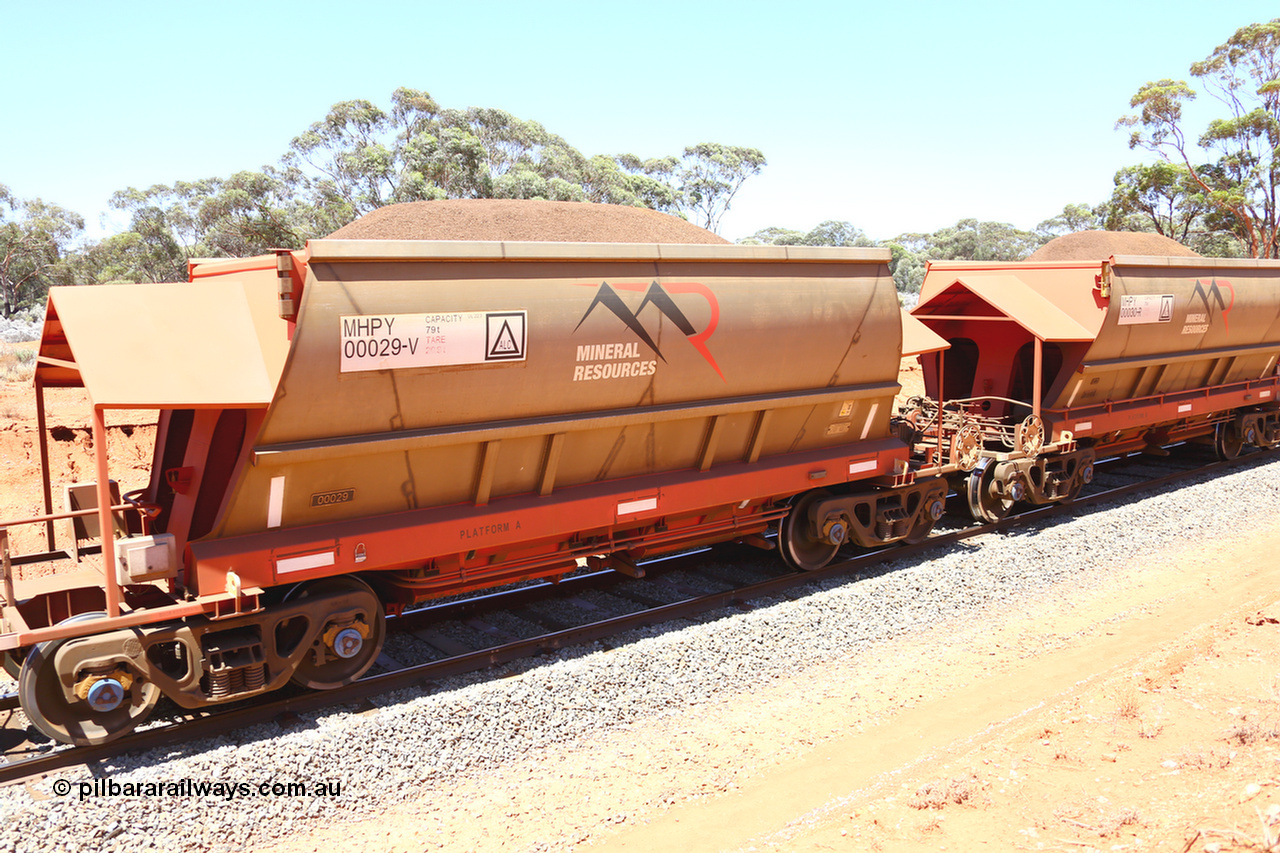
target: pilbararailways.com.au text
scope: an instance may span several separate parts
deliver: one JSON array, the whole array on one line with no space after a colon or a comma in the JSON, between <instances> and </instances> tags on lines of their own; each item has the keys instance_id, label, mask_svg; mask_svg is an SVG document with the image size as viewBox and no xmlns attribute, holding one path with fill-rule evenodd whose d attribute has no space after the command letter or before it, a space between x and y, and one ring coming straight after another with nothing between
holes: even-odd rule
<instances>
[{"instance_id":1,"label":"pilbararailways.com.au text","mask_svg":"<svg viewBox=\"0 0 1280 853\"><path fill-rule=\"evenodd\" d=\"M336 797L341 795L342 782L333 780L308 782L292 781L270 781L257 783L220 781L201 779L185 779L167 782L120 782L108 777L75 783L63 779L56 780L52 787L57 796L66 796L75 792L79 799L123 797L205 798L212 797L228 800L256 797Z\"/></svg>"}]
</instances>

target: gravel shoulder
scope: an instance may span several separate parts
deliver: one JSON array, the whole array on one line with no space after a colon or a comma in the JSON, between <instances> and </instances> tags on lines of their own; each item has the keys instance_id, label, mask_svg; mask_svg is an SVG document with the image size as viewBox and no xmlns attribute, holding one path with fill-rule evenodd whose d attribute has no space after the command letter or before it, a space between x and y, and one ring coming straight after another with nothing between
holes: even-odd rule
<instances>
[{"instance_id":1,"label":"gravel shoulder","mask_svg":"<svg viewBox=\"0 0 1280 853\"><path fill-rule=\"evenodd\" d=\"M1244 849L1247 842L1280 837L1280 620L1274 556L1280 546L1280 525L1247 538L1215 542L1211 553L1157 553L1112 575L1112 583L1075 598L1041 601L986 633L943 648L921 637L864 667L852 661L781 688L813 700L773 735L800 734L814 746L759 770L732 795L672 811L649 824L613 835L600 846L603 850L784 848L790 850L853 849L917 850L958 849L1188 849L1216 849Z\"/></svg>"}]
</instances>

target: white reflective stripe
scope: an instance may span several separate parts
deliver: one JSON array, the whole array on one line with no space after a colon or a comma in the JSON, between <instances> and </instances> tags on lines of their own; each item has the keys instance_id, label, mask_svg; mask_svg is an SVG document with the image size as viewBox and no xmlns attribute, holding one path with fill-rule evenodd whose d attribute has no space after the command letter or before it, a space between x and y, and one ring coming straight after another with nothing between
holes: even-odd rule
<instances>
[{"instance_id":1,"label":"white reflective stripe","mask_svg":"<svg viewBox=\"0 0 1280 853\"><path fill-rule=\"evenodd\" d=\"M1084 422L1080 422L1075 425L1074 432L1078 433L1092 428L1092 421L1086 421Z\"/></svg>"},{"instance_id":2,"label":"white reflective stripe","mask_svg":"<svg viewBox=\"0 0 1280 853\"><path fill-rule=\"evenodd\" d=\"M1261 391L1259 396L1264 399L1270 397L1272 393L1269 389L1264 391Z\"/></svg>"},{"instance_id":3,"label":"white reflective stripe","mask_svg":"<svg viewBox=\"0 0 1280 853\"><path fill-rule=\"evenodd\" d=\"M1182 404L1178 406L1178 412L1181 413L1188 412L1192 410L1192 404L1186 403L1188 404Z\"/></svg>"},{"instance_id":4,"label":"white reflective stripe","mask_svg":"<svg viewBox=\"0 0 1280 853\"><path fill-rule=\"evenodd\" d=\"M284 476L271 478L268 509L267 528L275 528L281 526L282 520L283 493L285 480Z\"/></svg>"},{"instance_id":5,"label":"white reflective stripe","mask_svg":"<svg viewBox=\"0 0 1280 853\"><path fill-rule=\"evenodd\" d=\"M280 559L276 561L276 574L281 574L300 571L334 565L336 556L336 551L325 552Z\"/></svg>"},{"instance_id":6,"label":"white reflective stripe","mask_svg":"<svg viewBox=\"0 0 1280 853\"><path fill-rule=\"evenodd\" d=\"M879 403L877 402L872 404L869 414L862 431L860 439L864 441L867 437L879 407Z\"/></svg>"},{"instance_id":7,"label":"white reflective stripe","mask_svg":"<svg viewBox=\"0 0 1280 853\"><path fill-rule=\"evenodd\" d=\"M656 509L658 501L656 497L652 497L619 503L617 507L617 515L631 514L644 511Z\"/></svg>"},{"instance_id":8,"label":"white reflective stripe","mask_svg":"<svg viewBox=\"0 0 1280 853\"><path fill-rule=\"evenodd\" d=\"M1070 408L1082 384L1082 380L1077 380L1074 386L1071 394L1067 404L1067 408Z\"/></svg>"},{"instance_id":9,"label":"white reflective stripe","mask_svg":"<svg viewBox=\"0 0 1280 853\"><path fill-rule=\"evenodd\" d=\"M877 469L878 465L877 459L873 458L872 459L849 463L849 474L855 474L869 471L873 471Z\"/></svg>"}]
</instances>

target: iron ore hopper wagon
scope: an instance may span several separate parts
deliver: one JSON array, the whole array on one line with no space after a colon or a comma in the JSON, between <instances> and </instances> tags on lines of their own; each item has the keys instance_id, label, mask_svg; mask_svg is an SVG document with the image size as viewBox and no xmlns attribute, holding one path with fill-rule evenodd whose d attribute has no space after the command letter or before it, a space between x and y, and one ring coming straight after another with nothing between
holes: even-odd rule
<instances>
[{"instance_id":1,"label":"iron ore hopper wagon","mask_svg":"<svg viewBox=\"0 0 1280 853\"><path fill-rule=\"evenodd\" d=\"M638 575L637 559L729 539L773 548L763 534L776 528L782 557L801 570L823 566L846 541L867 545L924 537L942 510L947 483L911 471L911 451L890 421L904 334L886 250L700 245L319 240L300 250L245 260L193 263L190 283L57 288L51 292L35 378L45 475L46 530L74 522L65 545L100 537L104 567L13 584L9 570L0 647L19 679L20 704L38 729L64 743L102 743L134 729L164 695L183 708L199 708L269 692L291 681L320 690L350 683L371 667L383 643L386 616L422 599L526 579L561 576L586 563ZM68 513L54 513L44 438L44 388L83 387L91 402L98 479L66 489ZM121 494L108 469L105 412L121 409L160 410L150 481Z\"/></svg>"},{"instance_id":2,"label":"iron ore hopper wagon","mask_svg":"<svg viewBox=\"0 0 1280 853\"><path fill-rule=\"evenodd\" d=\"M190 710L255 696L292 682L321 690L353 682L378 658L388 617L418 601L527 579L560 577L585 565L639 575L642 558L729 540L774 549L795 569L822 568L846 542L865 547L925 538L954 490L976 519L999 520L1014 504L1070 501L1089 480L1099 454L1147 450L1180 440L1212 442L1222 457L1280 444L1280 263L1116 256L1104 260L1011 264L932 263L913 316L900 313L885 250L687 244L325 240L255 259L193 263L189 283L53 289L35 373L45 496L44 524L50 552L79 557L81 540L101 540L100 567L14 583L2 525L5 596L0 644L26 714L40 730L63 743L103 743L133 730L164 696ZM54 513L45 435L44 388L85 388L92 405L96 482L65 485L65 512ZM159 410L150 481L121 494L107 465L106 411ZM922 357L926 393L894 411L901 355Z\"/></svg>"},{"instance_id":3,"label":"iron ore hopper wagon","mask_svg":"<svg viewBox=\"0 0 1280 853\"><path fill-rule=\"evenodd\" d=\"M1098 455L1138 451L1164 455L1163 446L1179 441L1212 442L1220 458L1234 458L1246 444L1269 449L1280 444L1277 361L1280 356L1280 264L1276 261L1115 255L1106 260L1022 263L936 262L929 266L913 316L950 345L923 360L927 398L915 400L902 413L920 463L950 454L947 474L977 520L997 521L1019 500L1042 505L1072 498L1090 478Z\"/></svg>"}]
</instances>

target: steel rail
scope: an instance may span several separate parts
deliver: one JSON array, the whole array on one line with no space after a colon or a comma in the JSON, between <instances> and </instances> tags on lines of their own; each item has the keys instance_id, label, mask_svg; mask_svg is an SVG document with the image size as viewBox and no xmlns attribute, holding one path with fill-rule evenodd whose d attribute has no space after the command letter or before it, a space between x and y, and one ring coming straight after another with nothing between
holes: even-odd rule
<instances>
[{"instance_id":1,"label":"steel rail","mask_svg":"<svg viewBox=\"0 0 1280 853\"><path fill-rule=\"evenodd\" d=\"M753 599L771 597L818 581L854 573L889 560L909 557L981 535L1020 526L1058 515L1074 514L1079 508L1145 491L1200 475L1224 470L1259 454L1253 453L1235 460L1219 461L1096 492L1069 502L1040 506L996 522L936 534L916 544L895 544L857 555L812 572L791 573L729 590L711 593L664 605L372 676L333 690L305 693L199 715L186 720L140 730L104 745L67 747L0 766L0 786L40 777L58 769L222 734L339 705L359 703L387 692L431 684L434 680L481 670L586 642L604 639L626 631L700 614L727 606L744 606ZM487 599L490 606L507 595L530 596L556 589L556 584L540 583L530 587L411 611L407 616L427 613L437 618L449 613L451 618ZM569 581L594 582L616 573L605 571L559 582L562 589Z\"/></svg>"}]
</instances>

